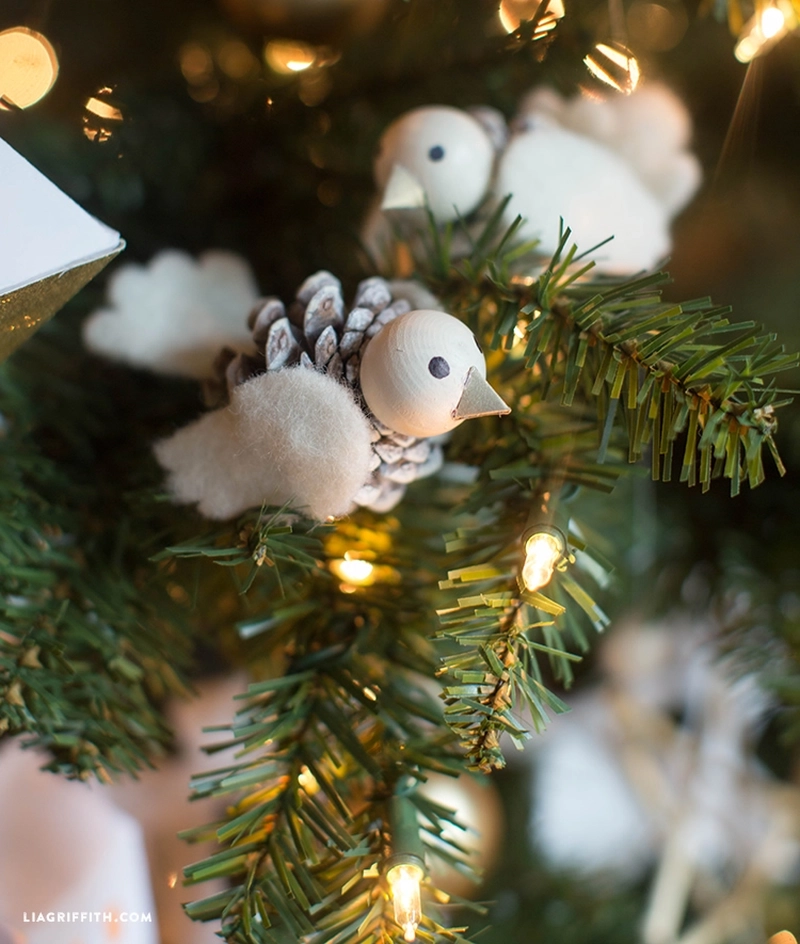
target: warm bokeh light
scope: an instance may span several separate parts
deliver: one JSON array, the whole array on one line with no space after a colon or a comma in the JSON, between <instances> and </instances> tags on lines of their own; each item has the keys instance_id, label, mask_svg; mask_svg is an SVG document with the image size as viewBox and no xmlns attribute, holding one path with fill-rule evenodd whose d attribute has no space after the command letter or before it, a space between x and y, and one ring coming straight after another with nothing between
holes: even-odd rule
<instances>
[{"instance_id":1,"label":"warm bokeh light","mask_svg":"<svg viewBox=\"0 0 800 944\"><path fill-rule=\"evenodd\" d=\"M57 78L59 67L54 49L45 36L25 27L14 27L0 33L0 108L7 110L15 108L25 109L40 101L52 88Z\"/></svg>"},{"instance_id":2,"label":"warm bokeh light","mask_svg":"<svg viewBox=\"0 0 800 944\"><path fill-rule=\"evenodd\" d=\"M550 531L539 531L530 536L526 542L525 548L526 556L522 571L522 579L525 586L531 592L536 591L545 586L552 578L555 568L564 556L565 549L563 540L556 534Z\"/></svg>"},{"instance_id":3,"label":"warm bokeh light","mask_svg":"<svg viewBox=\"0 0 800 944\"><path fill-rule=\"evenodd\" d=\"M390 887L393 901L395 922L403 929L405 941L409 944L415 940L417 928L422 918L420 884L424 876L424 872L420 866L410 863L405 863L392 867L387 874L387 880Z\"/></svg>"},{"instance_id":4,"label":"warm bokeh light","mask_svg":"<svg viewBox=\"0 0 800 944\"><path fill-rule=\"evenodd\" d=\"M240 40L231 39L223 43L217 54L217 61L222 72L234 81L241 81L257 77L260 71L259 61L246 44Z\"/></svg>"},{"instance_id":5,"label":"warm bokeh light","mask_svg":"<svg viewBox=\"0 0 800 944\"><path fill-rule=\"evenodd\" d=\"M317 58L317 50L308 44L292 40L273 40L266 44L264 52L265 61L274 72L285 75L302 72L315 65Z\"/></svg>"},{"instance_id":6,"label":"warm bokeh light","mask_svg":"<svg viewBox=\"0 0 800 944\"><path fill-rule=\"evenodd\" d=\"M374 573L375 567L371 562L355 557L348 550L343 559L331 561L330 566L332 571L350 586L368 586L374 583L375 577Z\"/></svg>"},{"instance_id":7,"label":"warm bokeh light","mask_svg":"<svg viewBox=\"0 0 800 944\"><path fill-rule=\"evenodd\" d=\"M189 42L180 47L178 57L182 74L189 84L197 86L203 85L213 77L214 69L212 56L208 48L199 43Z\"/></svg>"},{"instance_id":8,"label":"warm bokeh light","mask_svg":"<svg viewBox=\"0 0 800 944\"><path fill-rule=\"evenodd\" d=\"M587 55L584 59L584 63L591 74L602 83L626 95L632 93L638 85L641 77L640 65L635 57L626 47L619 43L610 44L598 43L591 54Z\"/></svg>"},{"instance_id":9,"label":"warm bokeh light","mask_svg":"<svg viewBox=\"0 0 800 944\"><path fill-rule=\"evenodd\" d=\"M103 119L115 121L122 121L123 117L122 112L116 107L95 97L90 97L87 101L85 105L86 110Z\"/></svg>"},{"instance_id":10,"label":"warm bokeh light","mask_svg":"<svg viewBox=\"0 0 800 944\"><path fill-rule=\"evenodd\" d=\"M735 57L742 63L748 63L758 56L764 54L786 35L789 30L794 24L789 22L790 18L781 6L775 5L769 5L760 10L744 27L734 50Z\"/></svg>"},{"instance_id":11,"label":"warm bokeh light","mask_svg":"<svg viewBox=\"0 0 800 944\"><path fill-rule=\"evenodd\" d=\"M108 87L103 87L86 100L84 107L83 128L84 135L93 142L104 143L111 138L117 126L122 122L124 117L122 111L115 105L106 99L114 91Z\"/></svg>"},{"instance_id":12,"label":"warm bokeh light","mask_svg":"<svg viewBox=\"0 0 800 944\"><path fill-rule=\"evenodd\" d=\"M627 13L627 28L631 41L639 48L659 52L667 51L675 47L683 37L688 27L689 19L686 9L680 0L634 0Z\"/></svg>"},{"instance_id":13,"label":"warm bokeh light","mask_svg":"<svg viewBox=\"0 0 800 944\"><path fill-rule=\"evenodd\" d=\"M501 0L498 10L498 15L501 23L506 32L511 33L519 28L522 22L533 20L542 4L546 4L546 8L542 14L535 31L536 35L544 34L555 28L558 20L564 16L565 10L562 0L522 0Z\"/></svg>"}]
</instances>

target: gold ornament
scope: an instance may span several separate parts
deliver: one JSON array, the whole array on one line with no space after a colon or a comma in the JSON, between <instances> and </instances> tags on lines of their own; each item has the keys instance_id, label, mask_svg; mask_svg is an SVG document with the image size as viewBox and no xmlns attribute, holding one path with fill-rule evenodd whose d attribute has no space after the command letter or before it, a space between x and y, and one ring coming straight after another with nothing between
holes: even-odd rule
<instances>
[{"instance_id":1,"label":"gold ornament","mask_svg":"<svg viewBox=\"0 0 800 944\"><path fill-rule=\"evenodd\" d=\"M18 289L0 297L0 363L4 360L106 266L124 247L121 243L117 250L109 255Z\"/></svg>"}]
</instances>

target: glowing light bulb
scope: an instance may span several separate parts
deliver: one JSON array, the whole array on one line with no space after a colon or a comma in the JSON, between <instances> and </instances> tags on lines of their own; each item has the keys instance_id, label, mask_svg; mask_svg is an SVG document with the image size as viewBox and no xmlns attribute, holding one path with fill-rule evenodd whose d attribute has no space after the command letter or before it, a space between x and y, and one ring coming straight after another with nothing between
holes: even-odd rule
<instances>
[{"instance_id":1,"label":"glowing light bulb","mask_svg":"<svg viewBox=\"0 0 800 944\"><path fill-rule=\"evenodd\" d=\"M601 82L623 94L631 94L638 86L641 76L641 71L638 61L628 48L619 43L612 44L598 43L592 52L584 58L584 63L591 74Z\"/></svg>"},{"instance_id":2,"label":"glowing light bulb","mask_svg":"<svg viewBox=\"0 0 800 944\"><path fill-rule=\"evenodd\" d=\"M345 553L344 559L331 561L330 566L333 572L349 585L354 587L363 586L368 586L375 582L375 566L369 561L354 557L350 551Z\"/></svg>"},{"instance_id":3,"label":"glowing light bulb","mask_svg":"<svg viewBox=\"0 0 800 944\"><path fill-rule=\"evenodd\" d=\"M784 10L779 5L770 5L765 7L749 20L743 29L734 51L735 56L741 63L748 63L758 56L763 54L775 45L789 30L791 24Z\"/></svg>"},{"instance_id":4,"label":"glowing light bulb","mask_svg":"<svg viewBox=\"0 0 800 944\"><path fill-rule=\"evenodd\" d=\"M564 556L565 548L563 539L555 533L550 531L537 531L528 538L525 545L526 556L522 571L522 580L526 588L532 592L544 587L552 578L554 570Z\"/></svg>"},{"instance_id":5,"label":"glowing light bulb","mask_svg":"<svg viewBox=\"0 0 800 944\"><path fill-rule=\"evenodd\" d=\"M264 55L268 66L276 73L286 75L305 71L314 65L317 58L317 51L307 44L298 41L286 40L272 40L265 46Z\"/></svg>"},{"instance_id":6,"label":"glowing light bulb","mask_svg":"<svg viewBox=\"0 0 800 944\"><path fill-rule=\"evenodd\" d=\"M50 91L58 76L59 66L54 49L45 36L26 27L16 27L0 32L0 110L28 108L40 100Z\"/></svg>"},{"instance_id":7,"label":"glowing light bulb","mask_svg":"<svg viewBox=\"0 0 800 944\"><path fill-rule=\"evenodd\" d=\"M538 37L555 29L558 20L565 15L563 0L501 0L498 10L498 14L501 24L508 34L517 30L523 22L531 20L537 15L540 7L544 2L544 11L541 15L536 25L534 36Z\"/></svg>"},{"instance_id":8,"label":"glowing light bulb","mask_svg":"<svg viewBox=\"0 0 800 944\"><path fill-rule=\"evenodd\" d=\"M395 921L403 930L404 940L410 944L416 939L416 931L422 916L421 905L420 884L424 876L423 869L418 865L411 863L403 863L392 867L387 874L387 879L392 895Z\"/></svg>"}]
</instances>

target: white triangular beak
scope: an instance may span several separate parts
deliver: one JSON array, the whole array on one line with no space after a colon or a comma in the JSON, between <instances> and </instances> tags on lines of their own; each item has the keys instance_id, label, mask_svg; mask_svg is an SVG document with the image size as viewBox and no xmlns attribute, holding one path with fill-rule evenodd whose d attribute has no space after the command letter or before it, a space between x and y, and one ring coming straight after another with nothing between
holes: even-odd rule
<instances>
[{"instance_id":1,"label":"white triangular beak","mask_svg":"<svg viewBox=\"0 0 800 944\"><path fill-rule=\"evenodd\" d=\"M381 210L423 208L426 203L426 196L423 186L417 177L400 164L394 164L385 189L381 205Z\"/></svg>"},{"instance_id":2,"label":"white triangular beak","mask_svg":"<svg viewBox=\"0 0 800 944\"><path fill-rule=\"evenodd\" d=\"M511 409L494 390L474 366L469 370L460 401L452 412L453 419L464 420L489 415L501 415L510 413Z\"/></svg>"}]
</instances>

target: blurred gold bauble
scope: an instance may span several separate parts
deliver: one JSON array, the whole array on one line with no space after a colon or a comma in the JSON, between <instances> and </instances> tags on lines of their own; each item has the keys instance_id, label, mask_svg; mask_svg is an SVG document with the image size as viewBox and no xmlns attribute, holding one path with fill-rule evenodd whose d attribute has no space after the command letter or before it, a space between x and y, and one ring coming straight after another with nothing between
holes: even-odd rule
<instances>
[{"instance_id":1,"label":"blurred gold bauble","mask_svg":"<svg viewBox=\"0 0 800 944\"><path fill-rule=\"evenodd\" d=\"M386 0L219 0L220 5L226 14L241 25L256 29L265 29L289 37L323 39L328 38L334 33L344 35L369 29L379 20L386 7Z\"/></svg>"},{"instance_id":2,"label":"blurred gold bauble","mask_svg":"<svg viewBox=\"0 0 800 944\"><path fill-rule=\"evenodd\" d=\"M502 808L498 791L494 784L488 777L463 774L458 779L443 775L430 775L428 781L420 787L420 792L427 798L440 805L456 811L459 823L466 828L462 830L449 825L444 828L444 836L472 852L470 863L485 874L493 867L497 860L503 838L504 825ZM480 886L429 852L426 857L432 881L447 894L470 898L475 895Z\"/></svg>"}]
</instances>

